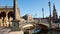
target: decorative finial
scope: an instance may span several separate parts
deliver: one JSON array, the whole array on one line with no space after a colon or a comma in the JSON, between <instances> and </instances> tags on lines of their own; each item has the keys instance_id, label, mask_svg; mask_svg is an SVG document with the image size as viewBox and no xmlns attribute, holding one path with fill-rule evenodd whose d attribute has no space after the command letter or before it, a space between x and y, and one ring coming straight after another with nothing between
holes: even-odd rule
<instances>
[{"instance_id":1,"label":"decorative finial","mask_svg":"<svg viewBox=\"0 0 60 34\"><path fill-rule=\"evenodd\" d=\"M53 2L53 9L56 10L55 5Z\"/></svg>"},{"instance_id":2,"label":"decorative finial","mask_svg":"<svg viewBox=\"0 0 60 34\"><path fill-rule=\"evenodd\" d=\"M53 2L53 6L55 9L55 4Z\"/></svg>"}]
</instances>

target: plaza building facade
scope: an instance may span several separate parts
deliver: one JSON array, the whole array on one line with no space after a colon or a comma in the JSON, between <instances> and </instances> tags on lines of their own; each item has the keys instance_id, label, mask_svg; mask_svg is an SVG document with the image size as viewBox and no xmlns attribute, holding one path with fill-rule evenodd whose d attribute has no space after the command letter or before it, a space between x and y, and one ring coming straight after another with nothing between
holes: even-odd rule
<instances>
[{"instance_id":1,"label":"plaza building facade","mask_svg":"<svg viewBox=\"0 0 60 34\"><path fill-rule=\"evenodd\" d=\"M11 22L14 18L14 11L13 7L9 7L6 5L5 7L1 6L0 7L0 26L7 26L7 27L11 25L13 23ZM20 11L18 7L17 10L18 8L17 13L18 13L17 16L19 18L17 18L20 22Z\"/></svg>"}]
</instances>

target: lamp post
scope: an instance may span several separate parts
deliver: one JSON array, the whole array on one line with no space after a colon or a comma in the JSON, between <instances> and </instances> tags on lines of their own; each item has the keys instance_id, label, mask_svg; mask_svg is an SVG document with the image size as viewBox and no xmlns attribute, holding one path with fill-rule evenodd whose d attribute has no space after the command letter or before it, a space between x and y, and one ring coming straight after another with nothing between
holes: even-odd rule
<instances>
[{"instance_id":1,"label":"lamp post","mask_svg":"<svg viewBox=\"0 0 60 34\"><path fill-rule=\"evenodd\" d=\"M42 8L42 13L44 19L44 8Z\"/></svg>"},{"instance_id":2,"label":"lamp post","mask_svg":"<svg viewBox=\"0 0 60 34\"><path fill-rule=\"evenodd\" d=\"M49 24L51 30L51 5L50 1L48 2L49 8L50 15L49 18Z\"/></svg>"},{"instance_id":3,"label":"lamp post","mask_svg":"<svg viewBox=\"0 0 60 34\"><path fill-rule=\"evenodd\" d=\"M52 28L51 23L52 23L51 18L51 5L50 0L48 3L50 15L49 18L49 29L51 29ZM53 31L49 30L49 34L52 34L52 32Z\"/></svg>"}]
</instances>

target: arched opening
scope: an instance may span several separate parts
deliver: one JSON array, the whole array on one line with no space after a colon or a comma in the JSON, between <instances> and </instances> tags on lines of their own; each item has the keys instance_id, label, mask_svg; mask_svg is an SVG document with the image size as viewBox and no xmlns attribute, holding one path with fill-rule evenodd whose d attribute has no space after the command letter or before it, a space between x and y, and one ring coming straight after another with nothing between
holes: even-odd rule
<instances>
[{"instance_id":1,"label":"arched opening","mask_svg":"<svg viewBox=\"0 0 60 34\"><path fill-rule=\"evenodd\" d=\"M48 26L41 24L36 24L40 27L41 27L42 30L48 30Z\"/></svg>"},{"instance_id":2,"label":"arched opening","mask_svg":"<svg viewBox=\"0 0 60 34\"><path fill-rule=\"evenodd\" d=\"M6 13L5 12L1 12L1 14L0 14L3 21L4 24L4 18L6 17Z\"/></svg>"},{"instance_id":3,"label":"arched opening","mask_svg":"<svg viewBox=\"0 0 60 34\"><path fill-rule=\"evenodd\" d=\"M1 17L4 17L2 18L6 17L6 13L5 12L1 12Z\"/></svg>"},{"instance_id":4,"label":"arched opening","mask_svg":"<svg viewBox=\"0 0 60 34\"><path fill-rule=\"evenodd\" d=\"M2 23L4 23L4 18L6 17L6 13L5 12L1 12L0 16L2 20Z\"/></svg>"},{"instance_id":5,"label":"arched opening","mask_svg":"<svg viewBox=\"0 0 60 34\"><path fill-rule=\"evenodd\" d=\"M14 12L10 11L8 14L9 26L10 28L12 26L12 22L11 21L13 20L14 16Z\"/></svg>"},{"instance_id":6,"label":"arched opening","mask_svg":"<svg viewBox=\"0 0 60 34\"><path fill-rule=\"evenodd\" d=\"M8 20L10 17L14 18L14 12L9 12L8 15Z\"/></svg>"}]
</instances>

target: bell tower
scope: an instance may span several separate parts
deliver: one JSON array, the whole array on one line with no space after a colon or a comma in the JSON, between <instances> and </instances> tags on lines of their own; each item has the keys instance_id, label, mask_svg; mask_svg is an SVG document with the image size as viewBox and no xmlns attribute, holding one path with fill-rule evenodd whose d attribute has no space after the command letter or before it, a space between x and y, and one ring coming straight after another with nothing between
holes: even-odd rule
<instances>
[{"instance_id":1,"label":"bell tower","mask_svg":"<svg viewBox=\"0 0 60 34\"><path fill-rule=\"evenodd\" d=\"M53 4L53 18L54 20L58 19L58 16L56 11L55 4Z\"/></svg>"},{"instance_id":2,"label":"bell tower","mask_svg":"<svg viewBox=\"0 0 60 34\"><path fill-rule=\"evenodd\" d=\"M54 23L58 23L58 16L56 11L55 4L53 4L53 21Z\"/></svg>"}]
</instances>

